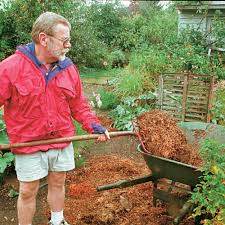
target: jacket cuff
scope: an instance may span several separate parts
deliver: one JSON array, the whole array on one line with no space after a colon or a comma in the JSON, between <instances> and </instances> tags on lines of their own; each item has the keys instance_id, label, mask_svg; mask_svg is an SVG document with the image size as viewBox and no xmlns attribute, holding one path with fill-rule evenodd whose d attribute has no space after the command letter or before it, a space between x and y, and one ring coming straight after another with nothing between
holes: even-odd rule
<instances>
[{"instance_id":1,"label":"jacket cuff","mask_svg":"<svg viewBox=\"0 0 225 225\"><path fill-rule=\"evenodd\" d=\"M104 127L100 125L93 123L91 125L92 129L93 127L94 132L92 133L99 134L104 134L107 129Z\"/></svg>"}]
</instances>

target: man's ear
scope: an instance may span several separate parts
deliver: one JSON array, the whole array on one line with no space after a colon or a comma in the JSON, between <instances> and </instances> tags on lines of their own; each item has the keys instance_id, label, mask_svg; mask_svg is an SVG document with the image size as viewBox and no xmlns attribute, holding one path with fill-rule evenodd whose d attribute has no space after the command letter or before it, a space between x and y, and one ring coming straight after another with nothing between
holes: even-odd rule
<instances>
[{"instance_id":1,"label":"man's ear","mask_svg":"<svg viewBox=\"0 0 225 225\"><path fill-rule=\"evenodd\" d=\"M42 32L40 33L39 34L39 43L44 47L48 46L47 45L47 40L48 36L43 32Z\"/></svg>"}]
</instances>

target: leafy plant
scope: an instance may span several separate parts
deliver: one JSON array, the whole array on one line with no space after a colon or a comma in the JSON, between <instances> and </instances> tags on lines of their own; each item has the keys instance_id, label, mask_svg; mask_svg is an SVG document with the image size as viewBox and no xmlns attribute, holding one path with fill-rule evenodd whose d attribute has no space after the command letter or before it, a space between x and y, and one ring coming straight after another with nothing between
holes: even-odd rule
<instances>
[{"instance_id":1,"label":"leafy plant","mask_svg":"<svg viewBox=\"0 0 225 225\"><path fill-rule=\"evenodd\" d=\"M8 194L9 197L12 198L17 197L19 194L17 191L12 188L11 188Z\"/></svg>"},{"instance_id":2,"label":"leafy plant","mask_svg":"<svg viewBox=\"0 0 225 225\"><path fill-rule=\"evenodd\" d=\"M205 219L201 222L206 225L224 224L225 222L225 161L225 144L219 144L214 140L206 139L201 148L200 153L204 163L202 167L203 174L202 181L196 187L192 195L192 202L197 205L193 213L192 217L203 216L211 216L211 219Z\"/></svg>"},{"instance_id":3,"label":"leafy plant","mask_svg":"<svg viewBox=\"0 0 225 225\"><path fill-rule=\"evenodd\" d=\"M0 173L2 173L2 175L5 171L7 167L11 166L14 160L14 155L12 153L8 152L4 153L5 154L1 153L0 156Z\"/></svg>"},{"instance_id":4,"label":"leafy plant","mask_svg":"<svg viewBox=\"0 0 225 225\"><path fill-rule=\"evenodd\" d=\"M212 110L212 122L214 122L216 124L225 125L225 89L221 87L222 88L220 88L216 90L214 104Z\"/></svg>"},{"instance_id":5,"label":"leafy plant","mask_svg":"<svg viewBox=\"0 0 225 225\"><path fill-rule=\"evenodd\" d=\"M0 151L0 183L1 183L6 170L8 170L6 169L12 165L13 165L14 159L14 155L12 153L8 152L4 153ZM4 110L0 109L0 142L1 144L5 144L8 143L8 138L6 133L5 124L3 118L3 111Z\"/></svg>"},{"instance_id":6,"label":"leafy plant","mask_svg":"<svg viewBox=\"0 0 225 225\"><path fill-rule=\"evenodd\" d=\"M107 91L103 89L100 89L99 92L101 98L102 104L101 109L103 110L107 110L116 108L119 103L119 101L117 97L113 92Z\"/></svg>"},{"instance_id":7,"label":"leafy plant","mask_svg":"<svg viewBox=\"0 0 225 225\"><path fill-rule=\"evenodd\" d=\"M119 77L117 81L114 86L114 91L118 97L125 98L123 97L133 96L137 96L143 93L144 90L143 89L144 77L137 71L133 71L128 69L130 68L125 68L119 75Z\"/></svg>"},{"instance_id":8,"label":"leafy plant","mask_svg":"<svg viewBox=\"0 0 225 225\"><path fill-rule=\"evenodd\" d=\"M85 156L84 158L82 150L86 148L87 146L92 144L94 142L92 141L74 141L73 143L74 151L75 163L76 167L78 167L82 166L85 162ZM83 135L87 133L86 131L82 130L82 128L80 124L78 122L74 121L74 124L76 128L76 135Z\"/></svg>"},{"instance_id":9,"label":"leafy plant","mask_svg":"<svg viewBox=\"0 0 225 225\"><path fill-rule=\"evenodd\" d=\"M148 111L153 108L155 107L155 102L156 96L152 92L148 92L148 93L141 95L137 97L130 97L124 98L121 102L110 114L114 121L114 127L115 127L120 130L133 130L132 120L136 122L136 117L142 113Z\"/></svg>"},{"instance_id":10,"label":"leafy plant","mask_svg":"<svg viewBox=\"0 0 225 225\"><path fill-rule=\"evenodd\" d=\"M118 49L116 49L114 50L110 53L108 57L109 65L112 67L123 67L125 63L126 65L127 63L127 59L125 54L122 50Z\"/></svg>"}]
</instances>

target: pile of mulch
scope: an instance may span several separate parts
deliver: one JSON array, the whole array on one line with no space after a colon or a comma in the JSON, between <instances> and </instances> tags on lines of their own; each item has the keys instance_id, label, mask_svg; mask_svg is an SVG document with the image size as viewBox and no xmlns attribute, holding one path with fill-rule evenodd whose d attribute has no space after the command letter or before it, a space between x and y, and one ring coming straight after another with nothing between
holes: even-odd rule
<instances>
[{"instance_id":1,"label":"pile of mulch","mask_svg":"<svg viewBox=\"0 0 225 225\"><path fill-rule=\"evenodd\" d=\"M123 189L115 189L99 192L95 191L97 186L111 183L123 179L125 180L144 176L149 174L149 170L144 161L138 162L119 155L112 154L110 155L96 156L92 157L86 165L68 173L66 190L68 190L66 202L64 209L66 219L73 225L126 225L169 225L173 219L169 214L168 216L166 205L161 204L156 207L153 206L152 201L153 200L152 191L153 186L151 182L146 183ZM185 219L181 225L194 225L193 220L189 219Z\"/></svg>"},{"instance_id":2,"label":"pile of mulch","mask_svg":"<svg viewBox=\"0 0 225 225\"><path fill-rule=\"evenodd\" d=\"M198 150L198 145L192 145L188 144L184 133L177 125L177 121L173 117L167 113L159 110L151 110L153 111L143 113L138 117L137 122L140 129L140 134L144 143L144 145L147 151L154 155L164 157L170 159L176 160L181 162L197 166L201 165L202 161L199 155Z\"/></svg>"}]
</instances>

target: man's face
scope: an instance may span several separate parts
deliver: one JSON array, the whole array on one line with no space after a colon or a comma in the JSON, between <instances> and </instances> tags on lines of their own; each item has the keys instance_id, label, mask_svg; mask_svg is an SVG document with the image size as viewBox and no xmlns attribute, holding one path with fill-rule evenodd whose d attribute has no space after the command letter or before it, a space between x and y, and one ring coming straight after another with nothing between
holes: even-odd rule
<instances>
[{"instance_id":1,"label":"man's face","mask_svg":"<svg viewBox=\"0 0 225 225\"><path fill-rule=\"evenodd\" d=\"M65 56L66 54L69 50L71 46L70 41L70 31L68 27L62 24L58 24L55 28L54 31L54 35L48 35L47 50L51 58L56 61L60 60L60 61L65 59Z\"/></svg>"}]
</instances>

